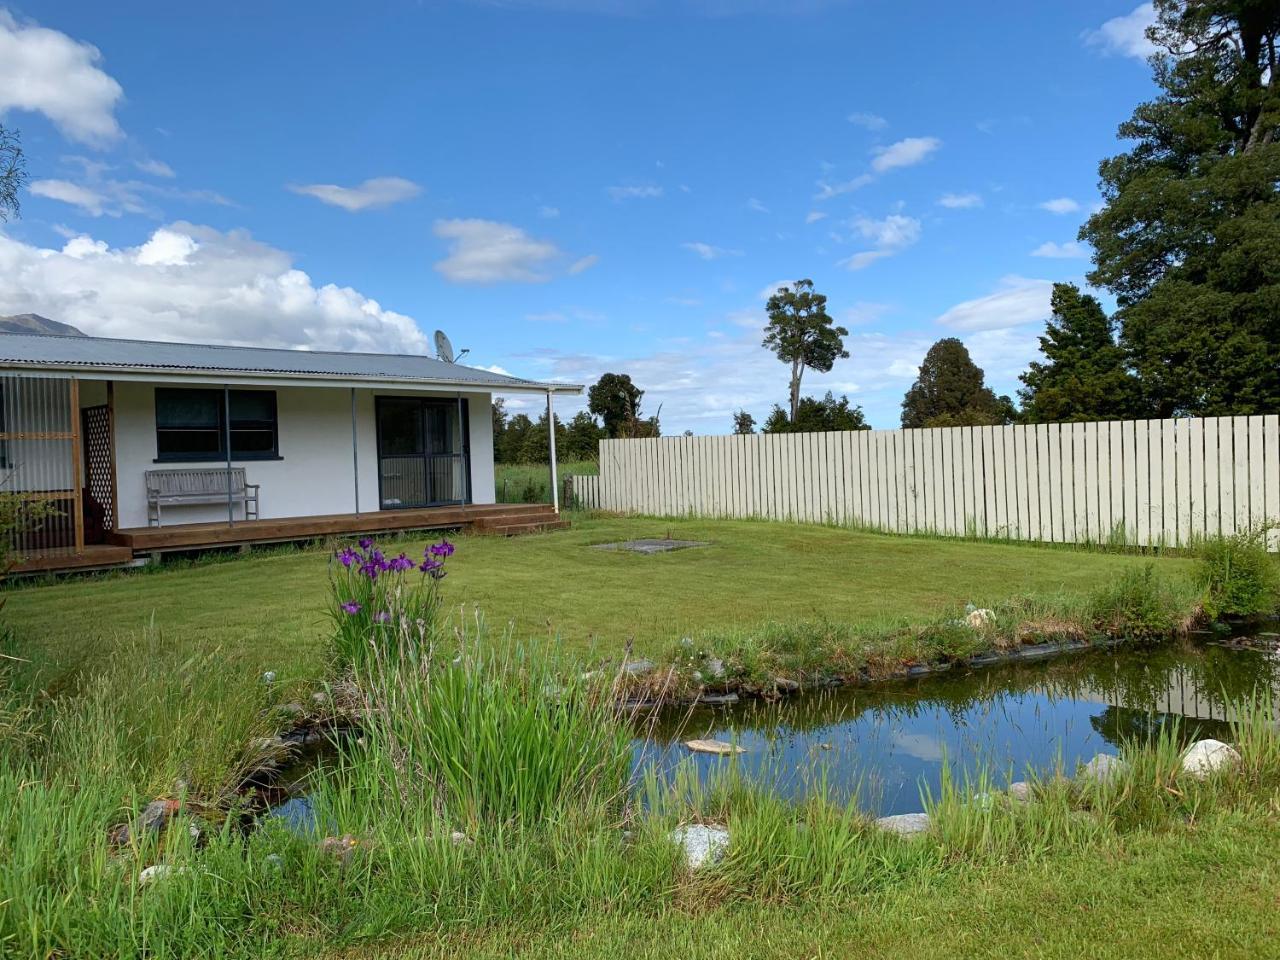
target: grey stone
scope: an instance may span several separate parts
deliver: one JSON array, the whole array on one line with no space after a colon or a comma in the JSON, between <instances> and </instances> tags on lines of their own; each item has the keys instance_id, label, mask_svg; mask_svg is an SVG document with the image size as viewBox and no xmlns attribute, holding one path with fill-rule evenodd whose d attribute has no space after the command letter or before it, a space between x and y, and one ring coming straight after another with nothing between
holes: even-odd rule
<instances>
[{"instance_id":1,"label":"grey stone","mask_svg":"<svg viewBox=\"0 0 1280 960\"><path fill-rule=\"evenodd\" d=\"M744 748L727 742L711 739L693 739L684 744L690 751L718 755L735 755L747 752Z\"/></svg>"},{"instance_id":2,"label":"grey stone","mask_svg":"<svg viewBox=\"0 0 1280 960\"><path fill-rule=\"evenodd\" d=\"M723 706L735 704L739 702L739 698L737 694L732 692L724 694L701 694L698 698L698 702L704 705L713 706Z\"/></svg>"},{"instance_id":3,"label":"grey stone","mask_svg":"<svg viewBox=\"0 0 1280 960\"><path fill-rule=\"evenodd\" d=\"M1008 796L1016 802L1025 803L1030 802L1033 798L1033 790L1031 784L1025 781L1019 781L1010 784L1007 790Z\"/></svg>"},{"instance_id":4,"label":"grey stone","mask_svg":"<svg viewBox=\"0 0 1280 960\"><path fill-rule=\"evenodd\" d=\"M187 872L187 868L183 866L177 866L166 864L157 864L145 868L139 873L138 880L139 884L144 886L172 876L179 875Z\"/></svg>"},{"instance_id":5,"label":"grey stone","mask_svg":"<svg viewBox=\"0 0 1280 960\"><path fill-rule=\"evenodd\" d=\"M670 836L682 849L687 867L691 870L697 870L706 865L718 862L723 856L729 845L730 839L729 832L722 827L698 824L679 827Z\"/></svg>"},{"instance_id":6,"label":"grey stone","mask_svg":"<svg viewBox=\"0 0 1280 960\"><path fill-rule=\"evenodd\" d=\"M274 683L277 675L275 671L268 670L263 673L261 678L263 683L269 685Z\"/></svg>"},{"instance_id":7,"label":"grey stone","mask_svg":"<svg viewBox=\"0 0 1280 960\"><path fill-rule=\"evenodd\" d=\"M1183 772L1195 779L1205 779L1216 772L1237 768L1241 762L1240 754L1230 745L1214 739L1205 739L1193 743L1184 754L1181 763L1181 768Z\"/></svg>"},{"instance_id":8,"label":"grey stone","mask_svg":"<svg viewBox=\"0 0 1280 960\"><path fill-rule=\"evenodd\" d=\"M787 678L779 677L774 679L773 684L778 691L792 693L799 691L801 684L797 681Z\"/></svg>"},{"instance_id":9,"label":"grey stone","mask_svg":"<svg viewBox=\"0 0 1280 960\"><path fill-rule=\"evenodd\" d=\"M930 828L930 819L927 813L910 813L882 817L875 820L875 825L880 829L903 836L915 836L926 833Z\"/></svg>"},{"instance_id":10,"label":"grey stone","mask_svg":"<svg viewBox=\"0 0 1280 960\"><path fill-rule=\"evenodd\" d=\"M280 705L277 709L278 712L288 718L295 719L302 717L305 711L301 704L294 702Z\"/></svg>"},{"instance_id":11,"label":"grey stone","mask_svg":"<svg viewBox=\"0 0 1280 960\"><path fill-rule=\"evenodd\" d=\"M677 550L709 546L709 542L650 538L593 545L591 549L632 552L647 555Z\"/></svg>"},{"instance_id":12,"label":"grey stone","mask_svg":"<svg viewBox=\"0 0 1280 960\"><path fill-rule=\"evenodd\" d=\"M1080 769L1080 775L1082 779L1100 783L1107 783L1124 774L1128 768L1128 764L1116 755L1098 754Z\"/></svg>"},{"instance_id":13,"label":"grey stone","mask_svg":"<svg viewBox=\"0 0 1280 960\"><path fill-rule=\"evenodd\" d=\"M652 661L645 659L630 661L623 664L622 671L629 676L635 676L649 673L656 669L656 664Z\"/></svg>"}]
</instances>

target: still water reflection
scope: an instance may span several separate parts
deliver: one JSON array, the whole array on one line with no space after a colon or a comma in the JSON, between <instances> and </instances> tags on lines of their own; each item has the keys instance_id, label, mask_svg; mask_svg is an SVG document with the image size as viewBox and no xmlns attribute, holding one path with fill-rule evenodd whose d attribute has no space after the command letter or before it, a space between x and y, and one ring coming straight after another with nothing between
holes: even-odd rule
<instances>
[{"instance_id":1,"label":"still water reflection","mask_svg":"<svg viewBox=\"0 0 1280 960\"><path fill-rule=\"evenodd\" d=\"M728 761L690 753L681 743L699 737L733 741L748 750L734 761L742 773L796 799L824 784L829 796L844 801L856 794L859 805L870 812L888 814L921 810L923 789L937 793L944 765L961 780L985 767L1000 783L1023 778L1029 770L1050 771L1059 763L1069 771L1099 752L1115 753L1126 738L1149 736L1177 719L1182 739L1228 738L1232 703L1263 687L1274 690L1280 678L1280 664L1266 654L1215 647L1179 648L1077 655L1054 661L952 673L869 688L850 688L803 696L778 704L747 703L728 708L701 708L660 719L633 747L636 767L652 766L662 778L673 777L678 766L691 766L702 777Z\"/></svg>"}]
</instances>

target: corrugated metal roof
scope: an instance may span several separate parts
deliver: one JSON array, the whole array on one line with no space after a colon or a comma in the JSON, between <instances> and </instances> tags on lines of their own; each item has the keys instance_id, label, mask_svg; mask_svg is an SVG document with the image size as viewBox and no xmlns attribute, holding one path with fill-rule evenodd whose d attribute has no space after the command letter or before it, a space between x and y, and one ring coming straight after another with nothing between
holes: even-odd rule
<instances>
[{"instance_id":1,"label":"corrugated metal roof","mask_svg":"<svg viewBox=\"0 0 1280 960\"><path fill-rule=\"evenodd\" d=\"M419 355L330 352L33 334L0 334L0 367L48 368L110 372L163 370L185 374L261 375L266 377L419 382L451 387L470 386L517 390L553 390L559 392L581 392L581 385L533 381Z\"/></svg>"}]
</instances>

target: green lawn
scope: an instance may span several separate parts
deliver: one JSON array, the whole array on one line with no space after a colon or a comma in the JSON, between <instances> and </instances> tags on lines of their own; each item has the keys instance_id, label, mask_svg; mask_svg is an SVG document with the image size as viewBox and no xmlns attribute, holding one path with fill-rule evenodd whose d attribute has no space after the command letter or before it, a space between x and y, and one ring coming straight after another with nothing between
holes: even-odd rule
<instances>
[{"instance_id":1,"label":"green lawn","mask_svg":"<svg viewBox=\"0 0 1280 960\"><path fill-rule=\"evenodd\" d=\"M859 624L889 617L926 618L971 601L982 605L1027 592L1086 591L1115 578L1119 570L1148 561L1138 557L1078 550L871 534L830 527L747 521L596 519L578 517L570 530L515 538L461 537L445 583L447 599L459 609L478 607L494 627L512 621L519 636L558 636L566 652L616 652L632 636L637 652L656 653L681 636L701 630L818 618ZM318 549L241 556L224 562L23 586L8 592L4 615L21 640L75 655L87 644L103 650L153 624L168 644L200 650L219 649L290 675L315 676L322 668L328 552ZM652 556L589 549L591 545L627 538L667 536L711 542L709 547ZM1153 561L1170 576L1190 569L1186 559L1162 558ZM404 542L405 550L420 552L424 541Z\"/></svg>"}]
</instances>

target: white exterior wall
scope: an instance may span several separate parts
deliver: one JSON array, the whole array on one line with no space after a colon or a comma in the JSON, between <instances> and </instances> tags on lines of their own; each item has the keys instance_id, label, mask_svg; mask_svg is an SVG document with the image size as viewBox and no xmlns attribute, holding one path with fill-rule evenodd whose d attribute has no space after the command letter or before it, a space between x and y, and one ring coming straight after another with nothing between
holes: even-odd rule
<instances>
[{"instance_id":1,"label":"white exterior wall","mask_svg":"<svg viewBox=\"0 0 1280 960\"><path fill-rule=\"evenodd\" d=\"M274 389L277 399L279 460L232 461L232 465L245 467L248 482L259 484L260 515L263 519L349 513L356 511L351 414L351 390L340 387L256 386L251 389ZM115 382L116 466L121 528L147 526L147 510L144 476L146 470L217 466L217 462L156 462L155 388L193 386L185 382L150 383L119 381ZM456 397L452 392L356 390L356 438L359 467L359 509L361 513L379 511L377 447L374 401L375 396L417 396ZM490 393L464 393L469 405L470 453L473 503L493 503L495 497ZM225 505L165 507L166 523L226 520ZM237 519L243 516L242 507L236 506Z\"/></svg>"}]
</instances>

